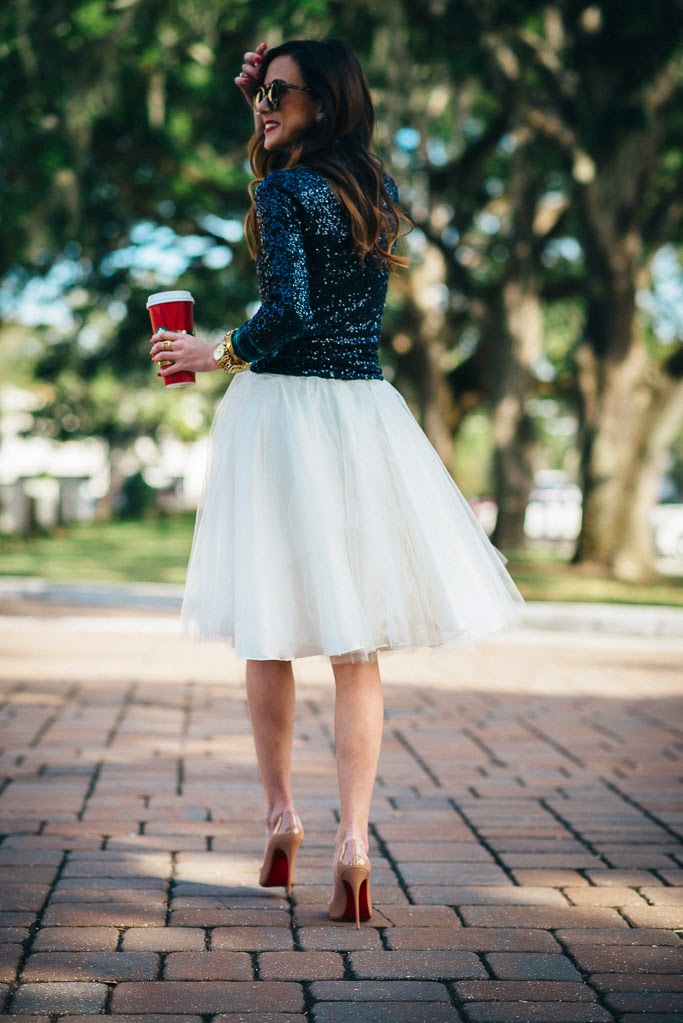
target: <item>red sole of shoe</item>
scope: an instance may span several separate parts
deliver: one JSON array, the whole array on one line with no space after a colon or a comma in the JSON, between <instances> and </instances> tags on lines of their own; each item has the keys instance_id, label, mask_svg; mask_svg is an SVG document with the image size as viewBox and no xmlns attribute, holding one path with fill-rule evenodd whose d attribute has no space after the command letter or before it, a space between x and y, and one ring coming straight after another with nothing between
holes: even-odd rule
<instances>
[{"instance_id":1,"label":"red sole of shoe","mask_svg":"<svg viewBox=\"0 0 683 1023\"><path fill-rule=\"evenodd\" d=\"M360 921L368 921L371 917L371 911L368 899L368 888L367 881L363 881L359 890L359 917ZM345 880L344 884L346 895L346 904L343 915L340 919L344 921L356 922L353 888Z\"/></svg>"},{"instance_id":2,"label":"red sole of shoe","mask_svg":"<svg viewBox=\"0 0 683 1023\"><path fill-rule=\"evenodd\" d=\"M270 870L267 878L261 887L273 887L282 886L287 887L289 882L289 865L287 856L283 851L278 849L274 852Z\"/></svg>"}]
</instances>

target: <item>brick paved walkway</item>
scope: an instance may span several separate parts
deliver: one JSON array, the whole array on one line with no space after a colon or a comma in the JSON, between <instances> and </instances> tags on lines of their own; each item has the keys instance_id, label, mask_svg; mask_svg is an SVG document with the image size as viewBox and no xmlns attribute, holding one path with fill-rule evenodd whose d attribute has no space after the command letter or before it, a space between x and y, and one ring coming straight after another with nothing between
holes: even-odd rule
<instances>
[{"instance_id":1,"label":"brick paved walkway","mask_svg":"<svg viewBox=\"0 0 683 1023\"><path fill-rule=\"evenodd\" d=\"M31 617L0 617L0 665L5 682L0 713L2 839L0 843L0 978L6 1011L22 1023L114 1013L125 1023L287 1023L304 1017L319 1023L587 1023L683 1020L683 868L681 795L683 658L673 642L523 634L446 655L394 655L385 660L387 722L372 824L374 917L361 931L326 919L331 841L335 828L335 784L331 738L332 688L328 666L316 660L300 662L296 754L299 806L307 831L293 896L255 886L261 851L261 800L241 682L241 667L218 646L197 648L177 641L170 616L61 617L66 608Z\"/></svg>"}]
</instances>

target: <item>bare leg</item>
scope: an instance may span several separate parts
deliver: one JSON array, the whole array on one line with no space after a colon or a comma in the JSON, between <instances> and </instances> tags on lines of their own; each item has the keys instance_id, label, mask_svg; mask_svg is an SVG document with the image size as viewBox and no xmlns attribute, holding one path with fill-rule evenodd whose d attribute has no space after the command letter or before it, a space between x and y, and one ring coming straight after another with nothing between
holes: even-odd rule
<instances>
[{"instance_id":1,"label":"bare leg","mask_svg":"<svg viewBox=\"0 0 683 1023\"><path fill-rule=\"evenodd\" d=\"M268 836L283 810L294 808L291 785L291 760L294 724L295 690L291 661L268 661L246 660L246 685L248 705L260 774L266 800L266 831Z\"/></svg>"},{"instance_id":2,"label":"bare leg","mask_svg":"<svg viewBox=\"0 0 683 1023\"><path fill-rule=\"evenodd\" d=\"M381 744L383 724L383 696L378 662L333 663L336 688L335 717L335 739L337 771L340 795L341 813L337 837L337 847L350 838L361 839L367 854L369 814Z\"/></svg>"}]
</instances>

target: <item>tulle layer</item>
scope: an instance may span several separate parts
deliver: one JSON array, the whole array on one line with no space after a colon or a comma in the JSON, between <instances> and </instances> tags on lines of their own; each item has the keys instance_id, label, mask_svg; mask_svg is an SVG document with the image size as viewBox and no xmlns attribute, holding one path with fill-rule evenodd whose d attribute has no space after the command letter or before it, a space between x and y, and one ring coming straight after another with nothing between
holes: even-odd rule
<instances>
[{"instance_id":1,"label":"tulle layer","mask_svg":"<svg viewBox=\"0 0 683 1023\"><path fill-rule=\"evenodd\" d=\"M368 660L377 649L438 646L463 638L477 638L511 624L522 601L503 563L398 392L384 380L341 380L244 372L233 380L215 415L204 495L198 514L182 612L184 633L206 640L223 639L232 643L239 658L288 659L319 654L350 660Z\"/></svg>"}]
</instances>

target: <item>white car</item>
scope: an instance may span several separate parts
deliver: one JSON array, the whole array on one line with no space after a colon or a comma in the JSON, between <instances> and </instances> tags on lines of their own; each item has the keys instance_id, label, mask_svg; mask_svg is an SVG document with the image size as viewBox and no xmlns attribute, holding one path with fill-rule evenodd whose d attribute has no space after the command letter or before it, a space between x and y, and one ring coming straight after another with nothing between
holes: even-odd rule
<instances>
[{"instance_id":1,"label":"white car","mask_svg":"<svg viewBox=\"0 0 683 1023\"><path fill-rule=\"evenodd\" d=\"M581 528L582 506L582 497L580 488L574 484L558 482L551 479L542 485L538 485L532 490L525 514L524 526L525 534L530 540L574 541L578 536Z\"/></svg>"},{"instance_id":2,"label":"white car","mask_svg":"<svg viewBox=\"0 0 683 1023\"><path fill-rule=\"evenodd\" d=\"M549 473L533 490L525 512L524 529L526 537L532 541L573 541L577 539L581 530L582 507L582 496L579 486L553 479L553 474ZM655 549L658 557L683 560L683 503L660 503L652 510L651 520ZM492 534L496 524L497 512L496 503L491 497L477 498L469 503L488 535Z\"/></svg>"},{"instance_id":3,"label":"white car","mask_svg":"<svg viewBox=\"0 0 683 1023\"><path fill-rule=\"evenodd\" d=\"M656 550L659 556L672 558L683 559L683 504L665 503L656 506L653 510L651 520L654 532L654 538Z\"/></svg>"}]
</instances>

